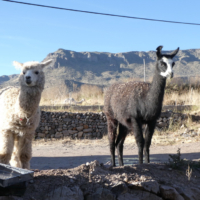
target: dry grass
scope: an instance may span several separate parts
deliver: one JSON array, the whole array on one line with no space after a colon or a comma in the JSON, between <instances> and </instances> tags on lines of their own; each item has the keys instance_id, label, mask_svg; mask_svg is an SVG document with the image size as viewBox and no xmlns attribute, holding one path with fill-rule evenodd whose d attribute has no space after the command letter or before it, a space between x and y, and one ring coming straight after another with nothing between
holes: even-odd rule
<instances>
[{"instance_id":1,"label":"dry grass","mask_svg":"<svg viewBox=\"0 0 200 200\"><path fill-rule=\"evenodd\" d=\"M71 97L75 99L76 101L80 101L81 99L85 99L85 101L80 105L103 105L104 101L104 92L103 88L93 85L89 85L85 84L80 86L80 89L75 83L73 86L73 92L69 93L69 90L66 85L62 85L58 88L53 87L45 89L42 95L42 97L40 105L48 105L52 106L59 105L64 105L64 100L67 98ZM184 83L180 84L175 84L172 82L168 81L167 84L164 98L163 105L200 105L200 100L199 95L200 89L200 85L198 81L194 82L194 80L191 80L191 83L185 84ZM134 80L135 81L144 81L141 79L132 79L128 78L130 79L124 79L123 82L126 82ZM151 81L151 78L149 78L148 81Z\"/></svg>"},{"instance_id":2,"label":"dry grass","mask_svg":"<svg viewBox=\"0 0 200 200\"><path fill-rule=\"evenodd\" d=\"M200 105L200 98L199 91L197 89L189 88L188 91L184 91L184 93L176 92L178 91L173 91L170 93L166 93L164 99L163 104L166 105Z\"/></svg>"},{"instance_id":3,"label":"dry grass","mask_svg":"<svg viewBox=\"0 0 200 200\"><path fill-rule=\"evenodd\" d=\"M65 144L78 146L86 146L90 145L95 146L103 146L101 147L108 146L109 144L107 135L106 135L101 138L103 139L72 139L68 137L66 137L62 139L51 138L45 139L34 140L33 143L34 146L42 146L46 144Z\"/></svg>"},{"instance_id":4,"label":"dry grass","mask_svg":"<svg viewBox=\"0 0 200 200\"><path fill-rule=\"evenodd\" d=\"M87 84L83 85L79 88L75 85L74 84L73 91L74 92L69 93L67 88L63 85L59 88L53 88L55 87L45 89L42 95L40 105L56 106L57 105L64 105L64 100L67 98L71 97L75 99L76 101L80 101L81 99L85 99L85 101L80 105L103 105L104 98L103 94L103 90L101 87L90 85L85 85Z\"/></svg>"}]
</instances>

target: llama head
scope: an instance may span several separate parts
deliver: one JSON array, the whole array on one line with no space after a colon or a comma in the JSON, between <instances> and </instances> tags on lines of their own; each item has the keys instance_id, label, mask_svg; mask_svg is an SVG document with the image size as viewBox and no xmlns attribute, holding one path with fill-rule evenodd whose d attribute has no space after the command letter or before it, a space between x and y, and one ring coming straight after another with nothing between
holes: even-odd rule
<instances>
[{"instance_id":1,"label":"llama head","mask_svg":"<svg viewBox=\"0 0 200 200\"><path fill-rule=\"evenodd\" d=\"M45 83L44 76L43 68L52 62L52 60L48 60L48 61L41 62L41 63L34 61L22 63L20 63L16 61L13 62L13 64L16 68L21 70L21 73L19 77L20 83L22 85L30 87L36 86L40 86L44 87L44 81Z\"/></svg>"},{"instance_id":2,"label":"llama head","mask_svg":"<svg viewBox=\"0 0 200 200\"><path fill-rule=\"evenodd\" d=\"M162 77L166 78L168 77L172 78L173 76L173 68L175 64L174 60L173 62L173 57L178 53L179 49L178 47L176 50L175 50L170 54L162 54L161 51L163 47L164 46L160 46L155 50L157 50L156 54L157 56L157 60L158 66L157 64L157 69Z\"/></svg>"}]
</instances>

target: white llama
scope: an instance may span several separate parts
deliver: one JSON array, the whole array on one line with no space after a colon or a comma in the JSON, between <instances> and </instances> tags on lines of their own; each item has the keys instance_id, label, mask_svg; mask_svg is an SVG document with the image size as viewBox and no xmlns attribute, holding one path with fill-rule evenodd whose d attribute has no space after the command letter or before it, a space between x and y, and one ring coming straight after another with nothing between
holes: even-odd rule
<instances>
[{"instance_id":1,"label":"white llama","mask_svg":"<svg viewBox=\"0 0 200 200\"><path fill-rule=\"evenodd\" d=\"M9 160L12 166L17 167L30 169L30 160L32 156L32 139L34 135L35 131L39 124L40 118L40 114L39 103L41 98L41 94L44 88L45 81L43 69L46 66L51 63L52 60L49 60L41 63L35 62L27 62L23 64L15 61L13 63L14 66L21 69L21 73L19 76L20 87L11 87L5 88L0 91L0 105L1 109L0 122L0 163L9 164Z\"/></svg>"}]
</instances>

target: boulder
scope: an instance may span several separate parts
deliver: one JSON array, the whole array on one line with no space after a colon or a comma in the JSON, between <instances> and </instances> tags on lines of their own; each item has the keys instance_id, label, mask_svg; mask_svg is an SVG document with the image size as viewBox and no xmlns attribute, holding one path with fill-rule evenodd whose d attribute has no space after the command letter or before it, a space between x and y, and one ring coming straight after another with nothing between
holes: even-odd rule
<instances>
[{"instance_id":1,"label":"boulder","mask_svg":"<svg viewBox=\"0 0 200 200\"><path fill-rule=\"evenodd\" d=\"M65 199L70 200L84 200L84 198L82 190L77 186L75 186L71 188L64 186L62 186L54 190L47 194L45 198L43 199L54 200L67 200Z\"/></svg>"},{"instance_id":2,"label":"boulder","mask_svg":"<svg viewBox=\"0 0 200 200\"><path fill-rule=\"evenodd\" d=\"M150 180L152 181L141 182L141 186L147 191L152 192L156 194L159 193L159 185L157 181L154 180Z\"/></svg>"},{"instance_id":3,"label":"boulder","mask_svg":"<svg viewBox=\"0 0 200 200\"><path fill-rule=\"evenodd\" d=\"M184 200L184 198L179 194L175 188L169 186L161 185L160 188L160 193L162 197L162 198L170 200Z\"/></svg>"},{"instance_id":4,"label":"boulder","mask_svg":"<svg viewBox=\"0 0 200 200\"><path fill-rule=\"evenodd\" d=\"M116 200L116 196L109 190L105 188L99 188L92 194L90 194L85 196L85 200Z\"/></svg>"}]
</instances>

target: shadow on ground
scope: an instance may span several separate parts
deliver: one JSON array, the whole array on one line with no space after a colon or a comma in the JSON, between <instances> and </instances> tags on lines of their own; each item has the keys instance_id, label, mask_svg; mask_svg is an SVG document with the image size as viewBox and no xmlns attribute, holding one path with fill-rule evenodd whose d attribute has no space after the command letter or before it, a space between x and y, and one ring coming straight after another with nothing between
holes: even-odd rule
<instances>
[{"instance_id":1,"label":"shadow on ground","mask_svg":"<svg viewBox=\"0 0 200 200\"><path fill-rule=\"evenodd\" d=\"M106 155L91 155L93 156L89 156L61 157L33 157L31 161L31 168L34 169L62 169L73 168L78 166L82 164L86 164L86 162L90 162L96 160L97 160L101 163L105 163L109 161L110 161L110 156ZM155 163L166 162L167 162L169 158L169 154L152 154L150 157L151 162ZM138 156L134 155L130 155L126 156L125 154L124 159L124 164L127 165L137 164L138 162ZM200 153L185 153L180 155L183 160L185 158L191 160L196 159L200 159ZM116 155L116 164L118 167L118 160Z\"/></svg>"}]
</instances>

